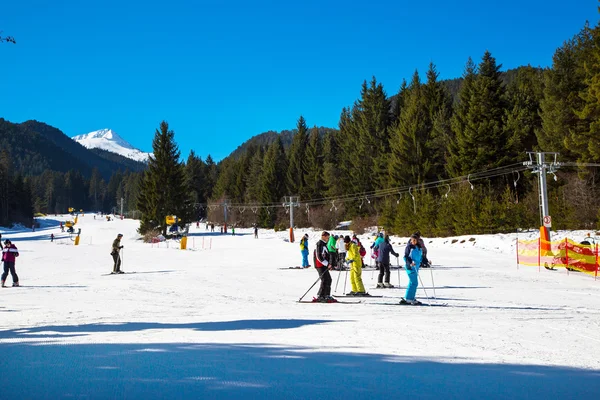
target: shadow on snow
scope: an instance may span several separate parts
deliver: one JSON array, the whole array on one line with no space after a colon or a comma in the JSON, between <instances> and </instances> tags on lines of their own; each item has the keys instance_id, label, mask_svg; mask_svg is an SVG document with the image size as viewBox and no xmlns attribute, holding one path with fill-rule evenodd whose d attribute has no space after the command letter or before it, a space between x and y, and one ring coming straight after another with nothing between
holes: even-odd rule
<instances>
[{"instance_id":1,"label":"shadow on snow","mask_svg":"<svg viewBox=\"0 0 600 400\"><path fill-rule=\"evenodd\" d=\"M66 397L104 399L128 398L137 399L187 399L191 398L214 399L357 399L435 398L454 399L476 398L495 399L541 399L556 398L595 399L600 391L600 371L551 366L496 364L449 363L415 357L319 351L307 348L254 344L196 344L190 343L168 344L46 344L40 343L1 344L3 356L0 360L3 379L2 398L58 399ZM252 325L260 322L236 321L228 324Z\"/></svg>"}]
</instances>

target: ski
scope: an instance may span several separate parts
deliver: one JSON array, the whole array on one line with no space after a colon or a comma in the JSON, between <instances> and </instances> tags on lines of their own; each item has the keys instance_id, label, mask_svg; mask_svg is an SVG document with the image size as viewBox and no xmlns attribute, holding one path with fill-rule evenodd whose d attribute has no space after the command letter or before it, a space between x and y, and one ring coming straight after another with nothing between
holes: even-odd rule
<instances>
[{"instance_id":1,"label":"ski","mask_svg":"<svg viewBox=\"0 0 600 400\"><path fill-rule=\"evenodd\" d=\"M444 307L448 306L448 303L422 303L417 305L409 304L402 304L398 302L399 303L373 303L371 304L383 305L398 306L402 306L411 307L409 306L416 307L421 307L425 306L430 307Z\"/></svg>"},{"instance_id":2,"label":"ski","mask_svg":"<svg viewBox=\"0 0 600 400\"><path fill-rule=\"evenodd\" d=\"M119 275L134 274L137 272L125 272L121 273L113 273L103 274L100 276L104 276Z\"/></svg>"},{"instance_id":3,"label":"ski","mask_svg":"<svg viewBox=\"0 0 600 400\"><path fill-rule=\"evenodd\" d=\"M358 304L363 302L361 301L343 301L329 302L331 303L325 302L314 302L311 300L304 300L296 302L301 303L321 304Z\"/></svg>"},{"instance_id":4,"label":"ski","mask_svg":"<svg viewBox=\"0 0 600 400\"><path fill-rule=\"evenodd\" d=\"M338 298L381 298L385 296L380 295L372 295L368 294L370 295L333 295L333 297Z\"/></svg>"},{"instance_id":5,"label":"ski","mask_svg":"<svg viewBox=\"0 0 600 400\"><path fill-rule=\"evenodd\" d=\"M295 267L285 267L279 268L277 269L282 270L299 269L308 269L312 267L308 266L310 267L303 267L297 266Z\"/></svg>"}]
</instances>

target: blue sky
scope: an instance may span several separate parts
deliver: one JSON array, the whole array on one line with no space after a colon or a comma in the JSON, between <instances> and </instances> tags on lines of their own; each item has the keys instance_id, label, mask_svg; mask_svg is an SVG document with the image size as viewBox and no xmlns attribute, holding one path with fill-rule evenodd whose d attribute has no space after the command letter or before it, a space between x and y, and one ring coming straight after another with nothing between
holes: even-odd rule
<instances>
[{"instance_id":1,"label":"blue sky","mask_svg":"<svg viewBox=\"0 0 600 400\"><path fill-rule=\"evenodd\" d=\"M0 31L16 38L18 44L0 44L0 116L15 123L35 119L57 127L70 136L111 127L134 146L149 152L154 132L162 119L169 122L184 157L193 149L204 158L209 153L218 161L250 137L268 130L293 129L302 114L310 125L337 127L342 107L350 105L359 97L361 83L375 75L390 96L397 92L403 78L409 79L417 68L423 76L430 61L435 63L442 79L460 76L469 55L477 62L487 48L506 69L522 65L549 66L555 49L581 29L587 19L593 26L598 22L597 0L506 0L502 2L472 1L313 1L156 1L152 0L90 1L4 1L0 11Z\"/></svg>"}]
</instances>

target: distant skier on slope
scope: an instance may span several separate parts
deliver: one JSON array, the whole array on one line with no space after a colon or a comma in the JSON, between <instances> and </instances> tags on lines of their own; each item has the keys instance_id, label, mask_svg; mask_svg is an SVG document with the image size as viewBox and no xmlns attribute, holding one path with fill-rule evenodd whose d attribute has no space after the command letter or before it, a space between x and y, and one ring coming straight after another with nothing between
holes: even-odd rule
<instances>
[{"instance_id":1,"label":"distant skier on slope","mask_svg":"<svg viewBox=\"0 0 600 400\"><path fill-rule=\"evenodd\" d=\"M350 263L350 277L351 285L352 289L349 295L363 296L367 295L362 280L362 266L363 266L359 248L357 244L352 242L349 236L346 236L344 240L347 253L346 260L349 265Z\"/></svg>"},{"instance_id":2,"label":"distant skier on slope","mask_svg":"<svg viewBox=\"0 0 600 400\"><path fill-rule=\"evenodd\" d=\"M390 253L399 258L399 254L395 252L390 242L390 238L386 235L383 241L380 242L377 246L378 252L378 256L377 260L379 268L379 271L377 287L380 288L391 288L395 287L390 283Z\"/></svg>"},{"instance_id":3,"label":"distant skier on slope","mask_svg":"<svg viewBox=\"0 0 600 400\"><path fill-rule=\"evenodd\" d=\"M300 249L302 257L302 268L306 268L310 267L308 259L309 249L308 238L308 234L305 234L302 238L300 242Z\"/></svg>"},{"instance_id":4,"label":"distant skier on slope","mask_svg":"<svg viewBox=\"0 0 600 400\"><path fill-rule=\"evenodd\" d=\"M16 273L15 264L16 259L19 255L18 249L10 240L6 239L4 243L4 247L2 249L2 259L1 259L4 263L4 271L0 279L0 286L5 288L5 282L9 272L9 270L13 281L12 287L19 287L19 279Z\"/></svg>"},{"instance_id":5,"label":"distant skier on slope","mask_svg":"<svg viewBox=\"0 0 600 400\"><path fill-rule=\"evenodd\" d=\"M119 233L117 236L117 238L113 241L111 255L113 259L114 263L112 274L120 274L124 273L124 272L120 270L121 263L120 252L120 251L124 246L120 244L121 239L123 235Z\"/></svg>"},{"instance_id":6,"label":"distant skier on slope","mask_svg":"<svg viewBox=\"0 0 600 400\"><path fill-rule=\"evenodd\" d=\"M405 249L405 253L404 258L406 267L406 271L409 279L409 283L406 290L405 297L400 302L400 304L406 304L419 305L423 303L417 301L415 297L418 284L418 273L422 258L422 250L418 242L419 237L415 234L413 234L410 239Z\"/></svg>"}]
</instances>

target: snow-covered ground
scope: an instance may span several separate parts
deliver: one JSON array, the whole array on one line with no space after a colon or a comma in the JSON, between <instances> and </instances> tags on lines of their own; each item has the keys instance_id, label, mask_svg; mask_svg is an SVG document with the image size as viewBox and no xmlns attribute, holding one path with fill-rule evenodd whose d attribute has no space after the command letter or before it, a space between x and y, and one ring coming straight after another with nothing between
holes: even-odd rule
<instances>
[{"instance_id":1,"label":"snow-covered ground","mask_svg":"<svg viewBox=\"0 0 600 400\"><path fill-rule=\"evenodd\" d=\"M136 221L95 219L91 213L78 219L83 236L78 247L57 226L68 217L47 217L35 233L24 228L0 231L18 246L17 270L23 287L0 290L0 395L1 399L116 398L139 399L229 398L310 399L480 398L491 399L600 399L600 281L583 274L515 266L515 235L471 236L426 240L435 269L420 271L428 296L433 296L433 276L436 299L426 300L422 288L416 294L433 307L396 306L404 289L375 289L376 273L364 270L363 279L370 292L385 297L366 299L360 304L309 304L296 302L317 278L315 269L286 269L301 264L298 244L286 242L287 233L261 230L256 240L250 230L236 229L236 236L215 234L192 226L187 251L179 250L174 242L156 247L138 240ZM136 274L106 275L112 268L110 246L117 233L124 233L123 269ZM347 274L333 272L333 288L341 295ZM392 283L406 286L405 271L392 270ZM402 252L406 238L393 238L396 252ZM309 230L311 252L320 233ZM316 286L305 298L310 299L316 294ZM363 244L370 244L370 237L363 235ZM58 238L50 244L50 232Z\"/></svg>"}]
</instances>

